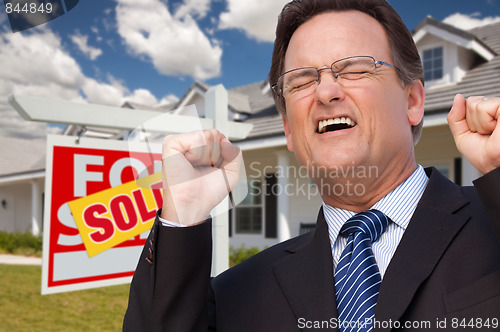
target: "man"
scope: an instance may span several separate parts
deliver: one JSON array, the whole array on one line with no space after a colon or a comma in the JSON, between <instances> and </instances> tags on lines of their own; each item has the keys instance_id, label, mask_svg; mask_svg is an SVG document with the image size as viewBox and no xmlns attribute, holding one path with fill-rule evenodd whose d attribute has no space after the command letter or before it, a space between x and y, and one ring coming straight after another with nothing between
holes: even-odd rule
<instances>
[{"instance_id":1,"label":"man","mask_svg":"<svg viewBox=\"0 0 500 332\"><path fill-rule=\"evenodd\" d=\"M477 181L484 208L473 188L461 188L451 183L434 169L423 170L415 161L413 147L419 137L423 120L424 94L421 63L411 36L394 10L384 0L296 0L285 6L279 20L270 76L277 106L282 114L287 144L301 165L308 168L322 195L323 203L314 232L277 245L210 280L211 226L209 212L236 184L240 159L222 134L213 130L202 133L170 136L164 140L163 158L178 158L164 165L164 204L141 258L131 287L129 305L124 323L125 331L286 331L309 330L378 330L430 328L444 330L493 328L500 318L500 232L495 233L494 226L499 230L500 136L497 121L500 111L500 98L471 97L467 101L458 94L448 118L458 149L486 176ZM346 309L342 307L352 296L343 297L338 274L343 268L346 249L352 241L339 234L345 222L356 214L370 209L382 213L387 223L379 239L371 245L377 267L373 275L380 279L369 288L376 291L367 299L376 302L367 309L365 318L343 318L346 311L359 311L361 304ZM378 177L357 178L352 174L340 179L314 170L353 167L378 167ZM355 183L364 186L366 194L337 196L327 188ZM205 144L209 149L192 149Z\"/></svg>"}]
</instances>

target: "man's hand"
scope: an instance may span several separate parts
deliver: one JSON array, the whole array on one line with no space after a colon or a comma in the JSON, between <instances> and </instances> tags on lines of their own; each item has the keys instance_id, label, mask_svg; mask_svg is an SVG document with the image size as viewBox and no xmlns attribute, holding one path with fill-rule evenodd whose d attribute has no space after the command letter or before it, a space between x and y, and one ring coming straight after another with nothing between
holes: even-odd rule
<instances>
[{"instance_id":1,"label":"man's hand","mask_svg":"<svg viewBox=\"0 0 500 332\"><path fill-rule=\"evenodd\" d=\"M208 218L211 210L220 203L237 184L242 158L241 152L227 140L225 136L215 129L168 136L164 139L162 148L163 172L163 207L161 217L167 220L178 222L184 225L193 225L201 222Z\"/></svg>"},{"instance_id":2,"label":"man's hand","mask_svg":"<svg viewBox=\"0 0 500 332\"><path fill-rule=\"evenodd\" d=\"M476 96L470 97L466 100L462 95L459 94L455 97L453 106L447 118L452 133L458 150L467 158L469 162L481 172L486 173L500 166L500 127L498 119L500 115L500 97L482 97Z\"/></svg>"}]
</instances>

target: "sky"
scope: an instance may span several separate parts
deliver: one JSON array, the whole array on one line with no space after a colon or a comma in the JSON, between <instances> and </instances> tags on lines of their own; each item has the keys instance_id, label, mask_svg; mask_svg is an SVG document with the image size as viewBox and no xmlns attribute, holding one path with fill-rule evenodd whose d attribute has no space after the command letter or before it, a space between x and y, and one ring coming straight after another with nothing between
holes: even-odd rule
<instances>
[{"instance_id":1,"label":"sky","mask_svg":"<svg viewBox=\"0 0 500 332\"><path fill-rule=\"evenodd\" d=\"M80 0L76 6L65 14L49 22L29 30L13 33L3 4L0 0L0 135L22 138L39 138L61 130L57 127L23 120L7 102L8 96L14 94L47 97L78 102L118 106L128 101L154 106L174 102L182 96L196 80L211 85L222 84L228 89L265 80L270 66L276 21L279 13L287 0ZM500 0L388 0L411 31L428 15L463 29L470 29L479 25L500 21Z\"/></svg>"}]
</instances>

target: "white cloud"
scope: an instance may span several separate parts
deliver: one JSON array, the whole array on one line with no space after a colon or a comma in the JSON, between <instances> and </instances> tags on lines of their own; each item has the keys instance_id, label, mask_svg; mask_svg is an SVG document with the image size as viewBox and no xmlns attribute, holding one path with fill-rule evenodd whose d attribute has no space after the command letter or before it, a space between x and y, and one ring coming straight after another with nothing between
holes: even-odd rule
<instances>
[{"instance_id":1,"label":"white cloud","mask_svg":"<svg viewBox=\"0 0 500 332\"><path fill-rule=\"evenodd\" d=\"M176 96L172 94L169 94L165 96L158 102L158 105L172 104L178 102L179 100L180 99Z\"/></svg>"},{"instance_id":2,"label":"white cloud","mask_svg":"<svg viewBox=\"0 0 500 332\"><path fill-rule=\"evenodd\" d=\"M0 116L2 120L0 124L0 133L3 135L28 137L26 136L41 137L50 131L46 124L25 121L7 103L8 96L12 94L18 94L33 95L45 97L56 97L68 100L79 100L78 86L83 82L84 78L77 63L69 55L60 50L61 40L49 30L40 30L31 34L23 33L0 32L0 62L2 66L0 73Z\"/></svg>"},{"instance_id":3,"label":"white cloud","mask_svg":"<svg viewBox=\"0 0 500 332\"><path fill-rule=\"evenodd\" d=\"M133 94L128 97L127 100L137 103L145 105L157 105L158 101L156 97L148 90L144 89L136 89Z\"/></svg>"},{"instance_id":4,"label":"white cloud","mask_svg":"<svg viewBox=\"0 0 500 332\"><path fill-rule=\"evenodd\" d=\"M166 75L190 76L196 79L202 80L216 77L220 74L222 50L217 40L211 40L204 34L191 16L187 15L180 20L174 18L170 13L164 3L158 0L117 0L116 14L118 31L129 52L139 57L145 57L150 60L159 72Z\"/></svg>"},{"instance_id":5,"label":"white cloud","mask_svg":"<svg viewBox=\"0 0 500 332\"><path fill-rule=\"evenodd\" d=\"M244 1L238 0L228 0L228 12L221 12L219 29L230 29L234 28L243 30L248 36L259 41L273 42L275 37L275 30L278 17L283 7L290 0L248 0Z\"/></svg>"},{"instance_id":6,"label":"white cloud","mask_svg":"<svg viewBox=\"0 0 500 332\"><path fill-rule=\"evenodd\" d=\"M211 0L184 0L184 3L178 7L175 11L174 18L179 19L185 17L189 15L195 16L200 18L204 18L209 11L210 7Z\"/></svg>"},{"instance_id":7,"label":"white cloud","mask_svg":"<svg viewBox=\"0 0 500 332\"><path fill-rule=\"evenodd\" d=\"M42 123L26 121L7 103L8 96L15 94L54 98L76 102L88 102L115 106L119 106L130 97L146 96L148 94L142 90L130 92L124 84L115 78L108 75L106 82L101 82L84 75L79 65L64 48L59 37L50 30L41 28L26 32L13 33L0 30L0 62L2 66L0 73L0 134L4 136L30 137L44 137L47 133L60 130ZM155 101L151 97L148 101ZM152 106L156 106L153 102Z\"/></svg>"},{"instance_id":8,"label":"white cloud","mask_svg":"<svg viewBox=\"0 0 500 332\"><path fill-rule=\"evenodd\" d=\"M88 45L88 36L86 35L81 35L80 33L76 33L75 35L70 36L70 38L75 45L79 48L79 50L92 60L96 60L102 53L102 50Z\"/></svg>"},{"instance_id":9,"label":"white cloud","mask_svg":"<svg viewBox=\"0 0 500 332\"><path fill-rule=\"evenodd\" d=\"M180 99L175 95L171 94L165 96L159 101L149 90L143 89L136 89L133 93L126 98L129 101L145 105L156 105L156 106L175 103Z\"/></svg>"},{"instance_id":10,"label":"white cloud","mask_svg":"<svg viewBox=\"0 0 500 332\"><path fill-rule=\"evenodd\" d=\"M95 26L93 26L92 25L91 30L96 36L96 40L99 42L103 41L102 40L102 38L99 34L99 29Z\"/></svg>"},{"instance_id":11,"label":"white cloud","mask_svg":"<svg viewBox=\"0 0 500 332\"><path fill-rule=\"evenodd\" d=\"M460 29L465 30L469 30L474 28L483 26L488 25L494 23L500 22L500 16L492 17L485 17L480 20L480 13L475 13L468 15L466 14L456 13L444 18L443 22L454 26Z\"/></svg>"},{"instance_id":12,"label":"white cloud","mask_svg":"<svg viewBox=\"0 0 500 332\"><path fill-rule=\"evenodd\" d=\"M128 89L120 83L115 81L116 82L105 83L107 82L100 82L90 78L87 78L82 86L82 91L85 96L87 101L94 104L108 105L113 106L118 106L122 103L124 95L128 92Z\"/></svg>"}]
</instances>

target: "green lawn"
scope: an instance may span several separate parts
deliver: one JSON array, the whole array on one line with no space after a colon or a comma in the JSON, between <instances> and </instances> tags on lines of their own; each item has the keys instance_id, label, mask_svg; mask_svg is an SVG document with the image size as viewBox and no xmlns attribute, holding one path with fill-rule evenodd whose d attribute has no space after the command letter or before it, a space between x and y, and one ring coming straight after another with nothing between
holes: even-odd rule
<instances>
[{"instance_id":1,"label":"green lawn","mask_svg":"<svg viewBox=\"0 0 500 332\"><path fill-rule=\"evenodd\" d=\"M129 285L123 285L48 295L40 295L41 283L41 266L34 266L0 265L0 331L10 332L25 331L35 332L40 331L62 331L66 332L87 331L121 331L121 327L128 300Z\"/></svg>"}]
</instances>

